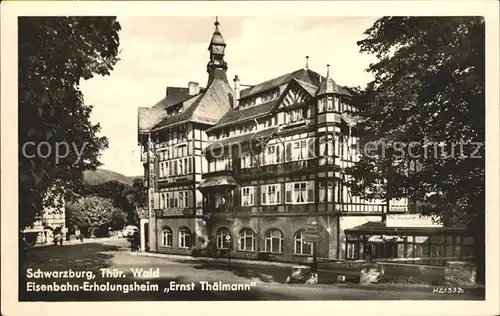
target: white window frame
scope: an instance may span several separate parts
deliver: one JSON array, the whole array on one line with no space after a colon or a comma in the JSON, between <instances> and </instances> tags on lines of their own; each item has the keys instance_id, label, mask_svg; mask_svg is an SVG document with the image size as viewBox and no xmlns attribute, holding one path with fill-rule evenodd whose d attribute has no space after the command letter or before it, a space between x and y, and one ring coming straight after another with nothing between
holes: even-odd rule
<instances>
[{"instance_id":1,"label":"white window frame","mask_svg":"<svg viewBox=\"0 0 500 316\"><path fill-rule=\"evenodd\" d=\"M349 259L357 259L357 258L359 254L356 253L356 245L352 242L347 242L346 245L346 258Z\"/></svg>"},{"instance_id":2,"label":"white window frame","mask_svg":"<svg viewBox=\"0 0 500 316\"><path fill-rule=\"evenodd\" d=\"M185 207L184 204L184 191L179 191L178 193L178 197L179 201L178 202L178 206L179 208L183 208Z\"/></svg>"},{"instance_id":3,"label":"white window frame","mask_svg":"<svg viewBox=\"0 0 500 316\"><path fill-rule=\"evenodd\" d=\"M164 227L162 230L162 247L172 248L173 246L173 233L171 228L169 227ZM170 240L168 238L170 235ZM170 243L168 242L170 241Z\"/></svg>"},{"instance_id":4,"label":"white window frame","mask_svg":"<svg viewBox=\"0 0 500 316\"><path fill-rule=\"evenodd\" d=\"M241 190L241 205L244 206L254 206L255 204L255 187L253 186L248 186L246 187L242 187Z\"/></svg>"},{"instance_id":5,"label":"white window frame","mask_svg":"<svg viewBox=\"0 0 500 316\"><path fill-rule=\"evenodd\" d=\"M320 202L333 202L334 200L333 185L334 181L331 179L321 179L319 183L319 196Z\"/></svg>"},{"instance_id":6,"label":"white window frame","mask_svg":"<svg viewBox=\"0 0 500 316\"><path fill-rule=\"evenodd\" d=\"M185 249L189 249L191 248L192 240L191 232L189 229L185 228L180 228L178 234L178 239L179 243L178 244L178 248ZM186 246L186 237L189 238L189 246Z\"/></svg>"},{"instance_id":7,"label":"white window frame","mask_svg":"<svg viewBox=\"0 0 500 316\"><path fill-rule=\"evenodd\" d=\"M242 251L255 251L255 242L256 238L255 233L252 229L248 228L244 228L240 230L239 235L239 250ZM246 241L247 238L251 238L251 249L248 249Z\"/></svg>"},{"instance_id":8,"label":"white window frame","mask_svg":"<svg viewBox=\"0 0 500 316\"><path fill-rule=\"evenodd\" d=\"M231 247L231 239L227 240L225 236L230 236L231 238L231 233L229 229L224 227L225 228L220 228L217 230L216 239L216 245L217 249L226 250L230 249Z\"/></svg>"},{"instance_id":9,"label":"white window frame","mask_svg":"<svg viewBox=\"0 0 500 316\"><path fill-rule=\"evenodd\" d=\"M283 253L284 241L283 234L280 230L276 229L270 229L266 231L265 236L265 251L271 253ZM274 249L273 246L273 239L279 239L278 248L279 249ZM279 236L275 235L279 233Z\"/></svg>"},{"instance_id":10,"label":"white window frame","mask_svg":"<svg viewBox=\"0 0 500 316\"><path fill-rule=\"evenodd\" d=\"M268 185L262 185L261 188L261 192L263 196L262 203L260 204L265 205L277 205L281 204L281 184L270 184ZM264 197L265 194L265 199Z\"/></svg>"},{"instance_id":11,"label":"white window frame","mask_svg":"<svg viewBox=\"0 0 500 316\"><path fill-rule=\"evenodd\" d=\"M306 242L304 236L304 230L300 230L294 234L294 254L301 255L313 255L314 243ZM304 252L304 245L308 245L306 244L310 244L310 252ZM297 249L297 242L301 243L300 244L300 249Z\"/></svg>"},{"instance_id":12,"label":"white window frame","mask_svg":"<svg viewBox=\"0 0 500 316\"><path fill-rule=\"evenodd\" d=\"M285 183L285 204L308 204L314 202L314 181L300 181L298 182L289 182ZM304 191L305 193L304 197L304 201L297 201L298 197L298 193ZM290 192L291 201L287 201L287 192ZM299 186L299 190L296 189L297 184ZM305 184L305 188L301 187ZM312 196L309 196L311 192Z\"/></svg>"},{"instance_id":13,"label":"white window frame","mask_svg":"<svg viewBox=\"0 0 500 316\"><path fill-rule=\"evenodd\" d=\"M330 96L327 99L327 111L334 111L333 98L334 97Z\"/></svg>"}]
</instances>

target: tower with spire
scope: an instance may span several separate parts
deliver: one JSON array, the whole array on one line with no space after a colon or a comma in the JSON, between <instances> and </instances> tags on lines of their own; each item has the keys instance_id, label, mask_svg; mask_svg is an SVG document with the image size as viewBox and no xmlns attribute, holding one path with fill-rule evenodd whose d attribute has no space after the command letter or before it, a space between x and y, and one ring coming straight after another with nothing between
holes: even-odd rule
<instances>
[{"instance_id":1,"label":"tower with spire","mask_svg":"<svg viewBox=\"0 0 500 316\"><path fill-rule=\"evenodd\" d=\"M219 27L218 17L217 16L214 23L215 29L210 42L208 49L210 53L210 59L207 65L207 70L209 77L207 86L212 82L215 77L218 77L227 81L226 72L227 68L227 64L224 59L225 51L226 44L222 35L220 32Z\"/></svg>"},{"instance_id":2,"label":"tower with spire","mask_svg":"<svg viewBox=\"0 0 500 316\"><path fill-rule=\"evenodd\" d=\"M334 111L334 106L333 101L334 95L340 93L338 85L335 82L330 76L330 72L329 69L330 65L327 65L327 70L325 79L321 81L321 83L317 93L318 102L319 108L320 106L319 112L328 111Z\"/></svg>"}]
</instances>

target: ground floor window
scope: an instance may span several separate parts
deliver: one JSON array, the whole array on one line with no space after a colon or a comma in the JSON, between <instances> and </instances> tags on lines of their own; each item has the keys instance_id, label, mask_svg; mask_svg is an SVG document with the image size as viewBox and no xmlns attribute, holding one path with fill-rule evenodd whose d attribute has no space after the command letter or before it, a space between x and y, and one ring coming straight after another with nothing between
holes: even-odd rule
<instances>
[{"instance_id":1,"label":"ground floor window","mask_svg":"<svg viewBox=\"0 0 500 316\"><path fill-rule=\"evenodd\" d=\"M359 259L359 243L357 242L348 242L347 245L346 250L346 255L347 259Z\"/></svg>"},{"instance_id":2,"label":"ground floor window","mask_svg":"<svg viewBox=\"0 0 500 316\"><path fill-rule=\"evenodd\" d=\"M255 234L253 230L248 228L245 228L240 231L239 236L240 240L239 241L239 250L246 251L255 251Z\"/></svg>"},{"instance_id":3,"label":"ground floor window","mask_svg":"<svg viewBox=\"0 0 500 316\"><path fill-rule=\"evenodd\" d=\"M283 251L284 245L283 236L282 232L276 229L271 229L266 232L265 237L265 252L282 253Z\"/></svg>"},{"instance_id":4,"label":"ground floor window","mask_svg":"<svg viewBox=\"0 0 500 316\"><path fill-rule=\"evenodd\" d=\"M165 247L172 247L173 237L172 231L169 227L165 227L162 231L162 246Z\"/></svg>"},{"instance_id":5,"label":"ground floor window","mask_svg":"<svg viewBox=\"0 0 500 316\"><path fill-rule=\"evenodd\" d=\"M220 228L217 233L217 248L220 249L228 249L230 248L231 240L231 235L229 229L225 228Z\"/></svg>"},{"instance_id":6,"label":"ground floor window","mask_svg":"<svg viewBox=\"0 0 500 316\"><path fill-rule=\"evenodd\" d=\"M178 248L183 248L188 249L186 248L191 248L191 232L186 228L181 228L179 231L179 235L178 233L179 239Z\"/></svg>"},{"instance_id":7,"label":"ground floor window","mask_svg":"<svg viewBox=\"0 0 500 316\"><path fill-rule=\"evenodd\" d=\"M312 255L313 253L313 244L309 242L306 242L305 238L304 237L304 230L301 230L296 233L294 238L295 242L295 248L294 250L295 254L306 255Z\"/></svg>"}]
</instances>

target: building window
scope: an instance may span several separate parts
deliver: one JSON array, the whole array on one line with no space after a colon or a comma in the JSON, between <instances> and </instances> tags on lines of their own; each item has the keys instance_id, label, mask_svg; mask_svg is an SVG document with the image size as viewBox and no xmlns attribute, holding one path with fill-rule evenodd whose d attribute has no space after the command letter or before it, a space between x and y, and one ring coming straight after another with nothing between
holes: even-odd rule
<instances>
[{"instance_id":1,"label":"building window","mask_svg":"<svg viewBox=\"0 0 500 316\"><path fill-rule=\"evenodd\" d=\"M284 243L283 239L283 235L281 231L276 229L271 229L267 231L266 230L265 239L265 250L266 252L279 253L283 253Z\"/></svg>"},{"instance_id":2,"label":"building window","mask_svg":"<svg viewBox=\"0 0 500 316\"><path fill-rule=\"evenodd\" d=\"M231 244L231 235L229 229L225 228L220 228L217 232L217 248L220 249L229 249Z\"/></svg>"},{"instance_id":3,"label":"building window","mask_svg":"<svg viewBox=\"0 0 500 316\"><path fill-rule=\"evenodd\" d=\"M161 209L165 208L166 204L165 198L166 198L165 194L163 192L161 195L161 201L160 208L163 208Z\"/></svg>"},{"instance_id":4,"label":"building window","mask_svg":"<svg viewBox=\"0 0 500 316\"><path fill-rule=\"evenodd\" d=\"M170 193L166 193L166 205L165 203L166 208L169 208L171 205L170 197Z\"/></svg>"},{"instance_id":5,"label":"building window","mask_svg":"<svg viewBox=\"0 0 500 316\"><path fill-rule=\"evenodd\" d=\"M357 242L348 242L347 245L347 250L346 255L347 259L359 259L359 243Z\"/></svg>"},{"instance_id":6,"label":"building window","mask_svg":"<svg viewBox=\"0 0 500 316\"><path fill-rule=\"evenodd\" d=\"M179 194L179 202L178 204L180 208L184 208L185 207L184 204L184 192L180 191L182 192L177 193Z\"/></svg>"},{"instance_id":7,"label":"building window","mask_svg":"<svg viewBox=\"0 0 500 316\"><path fill-rule=\"evenodd\" d=\"M164 163L160 163L160 177L164 177Z\"/></svg>"},{"instance_id":8,"label":"building window","mask_svg":"<svg viewBox=\"0 0 500 316\"><path fill-rule=\"evenodd\" d=\"M241 189L242 195L242 206L253 206L254 204L254 187L244 187Z\"/></svg>"},{"instance_id":9,"label":"building window","mask_svg":"<svg viewBox=\"0 0 500 316\"><path fill-rule=\"evenodd\" d=\"M327 111L333 111L333 99L332 97L328 97L327 102Z\"/></svg>"},{"instance_id":10,"label":"building window","mask_svg":"<svg viewBox=\"0 0 500 316\"><path fill-rule=\"evenodd\" d=\"M239 250L244 251L255 251L255 234L253 230L248 228L243 228L245 229L240 230L239 237Z\"/></svg>"},{"instance_id":11,"label":"building window","mask_svg":"<svg viewBox=\"0 0 500 316\"><path fill-rule=\"evenodd\" d=\"M333 180L329 179L327 180L321 180L319 183L319 196L320 202L333 202Z\"/></svg>"},{"instance_id":12,"label":"building window","mask_svg":"<svg viewBox=\"0 0 500 316\"><path fill-rule=\"evenodd\" d=\"M301 230L296 233L294 238L295 242L295 246L294 251L295 254L304 255L312 255L313 253L313 244L309 242L306 242L304 236L304 230Z\"/></svg>"},{"instance_id":13,"label":"building window","mask_svg":"<svg viewBox=\"0 0 500 316\"><path fill-rule=\"evenodd\" d=\"M181 175L185 174L184 169L183 159L179 159L181 160L178 160L178 165L179 175Z\"/></svg>"},{"instance_id":14,"label":"building window","mask_svg":"<svg viewBox=\"0 0 500 316\"><path fill-rule=\"evenodd\" d=\"M318 113L320 113L324 112L323 100L318 100Z\"/></svg>"},{"instance_id":15,"label":"building window","mask_svg":"<svg viewBox=\"0 0 500 316\"><path fill-rule=\"evenodd\" d=\"M294 197L293 201L296 203L303 203L307 201L307 183L305 182L301 182L303 183L295 183L294 186L293 193Z\"/></svg>"},{"instance_id":16,"label":"building window","mask_svg":"<svg viewBox=\"0 0 500 316\"><path fill-rule=\"evenodd\" d=\"M285 202L289 204L298 204L309 203L314 201L314 181L309 181L307 182L286 183L286 189Z\"/></svg>"},{"instance_id":17,"label":"building window","mask_svg":"<svg viewBox=\"0 0 500 316\"><path fill-rule=\"evenodd\" d=\"M172 230L168 227L164 227L162 230L162 246L165 247L172 247L173 241L173 237Z\"/></svg>"},{"instance_id":18,"label":"building window","mask_svg":"<svg viewBox=\"0 0 500 316\"><path fill-rule=\"evenodd\" d=\"M181 228L179 231L178 236L179 234L179 239L178 248L181 248L186 249L191 248L191 233L189 229L185 228Z\"/></svg>"},{"instance_id":19,"label":"building window","mask_svg":"<svg viewBox=\"0 0 500 316\"><path fill-rule=\"evenodd\" d=\"M273 205L280 204L280 198L281 192L280 188L281 188L280 184L273 184L269 185L264 185L260 188L262 188L262 205Z\"/></svg>"}]
</instances>

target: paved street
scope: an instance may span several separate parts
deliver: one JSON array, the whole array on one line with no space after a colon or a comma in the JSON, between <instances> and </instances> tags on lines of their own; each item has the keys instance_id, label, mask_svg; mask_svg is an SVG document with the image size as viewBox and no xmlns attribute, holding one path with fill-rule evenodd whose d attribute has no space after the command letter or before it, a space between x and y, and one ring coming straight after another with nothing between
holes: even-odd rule
<instances>
[{"instance_id":1,"label":"paved street","mask_svg":"<svg viewBox=\"0 0 500 316\"><path fill-rule=\"evenodd\" d=\"M482 299L483 290L467 290L462 294L432 294L432 288L394 286L380 287L365 287L345 284L341 285L322 284L314 285L287 285L282 283L286 277L287 268L259 265L243 266L239 264L222 263L183 259L178 257L169 258L148 257L129 252L126 239L114 237L80 244L74 243L60 247L50 246L31 249L27 251L24 271L30 268L46 271L62 271L70 269L74 271L92 270L97 277L89 283L132 284L148 284L153 291L136 291L125 293L121 291L68 291L64 292L30 291L21 296L20 300L42 300L47 301L70 300L98 301L121 300L271 300L398 300ZM246 289L234 291L202 290L199 281L215 282L219 281L230 284L250 284L250 290ZM86 279L66 279L62 275L60 278L28 279L27 282L35 282L39 284L52 284L54 280L59 284L71 283L80 285L87 281ZM130 268L149 270L159 268L160 273L159 277L134 277ZM109 272L121 270L127 273L123 276L105 278L101 275L100 268L108 268ZM158 284L158 291L151 287ZM194 281L194 289L188 287ZM180 284L176 289L174 284Z\"/></svg>"}]
</instances>

